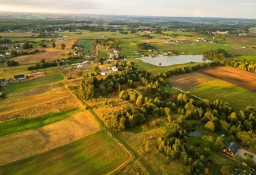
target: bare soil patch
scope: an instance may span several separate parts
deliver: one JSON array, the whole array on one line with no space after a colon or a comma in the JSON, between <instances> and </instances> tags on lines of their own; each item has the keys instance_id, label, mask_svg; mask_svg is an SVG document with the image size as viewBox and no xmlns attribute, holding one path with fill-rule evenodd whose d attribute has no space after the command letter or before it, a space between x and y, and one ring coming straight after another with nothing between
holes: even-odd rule
<instances>
[{"instance_id":1,"label":"bare soil patch","mask_svg":"<svg viewBox=\"0 0 256 175\"><path fill-rule=\"evenodd\" d=\"M230 38L226 40L228 41L236 43L243 44L244 44L248 45L246 44L252 45L256 45L256 41L250 40L250 38L246 37L242 38L244 37L237 37L235 38Z\"/></svg>"},{"instance_id":2,"label":"bare soil patch","mask_svg":"<svg viewBox=\"0 0 256 175\"><path fill-rule=\"evenodd\" d=\"M256 74L255 74L240 70L230 67L217 67L213 68L207 69L200 71L203 73L210 76L215 77L233 84L239 87L252 91L256 91Z\"/></svg>"},{"instance_id":3,"label":"bare soil patch","mask_svg":"<svg viewBox=\"0 0 256 175\"><path fill-rule=\"evenodd\" d=\"M89 111L79 113L68 119L46 126L36 130L27 131L25 132L12 135L6 137L0 138L0 165L7 164L33 155L42 153L59 147L73 142L92 134L98 132L100 129L98 123L94 120Z\"/></svg>"},{"instance_id":4,"label":"bare soil patch","mask_svg":"<svg viewBox=\"0 0 256 175\"><path fill-rule=\"evenodd\" d=\"M185 91L187 91L194 88L195 87L206 82L211 80L212 78L206 75L199 73L195 72L197 73L192 73L188 74L180 75L167 79L167 82L171 84L171 85L179 88Z\"/></svg>"}]
</instances>

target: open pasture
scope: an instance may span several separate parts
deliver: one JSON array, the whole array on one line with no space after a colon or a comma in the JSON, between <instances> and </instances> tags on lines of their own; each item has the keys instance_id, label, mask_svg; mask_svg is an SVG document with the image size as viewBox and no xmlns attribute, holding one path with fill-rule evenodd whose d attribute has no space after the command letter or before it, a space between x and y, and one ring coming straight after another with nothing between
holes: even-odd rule
<instances>
[{"instance_id":1,"label":"open pasture","mask_svg":"<svg viewBox=\"0 0 256 175\"><path fill-rule=\"evenodd\" d=\"M22 159L38 154L43 153L48 151L59 147L73 142L83 138L96 132L100 129L98 124L89 111L78 113L67 119L51 124L35 130L31 130L16 134L0 138L0 144L2 149L0 151L0 165L7 164L13 162L14 160L18 160Z\"/></svg>"}]
</instances>

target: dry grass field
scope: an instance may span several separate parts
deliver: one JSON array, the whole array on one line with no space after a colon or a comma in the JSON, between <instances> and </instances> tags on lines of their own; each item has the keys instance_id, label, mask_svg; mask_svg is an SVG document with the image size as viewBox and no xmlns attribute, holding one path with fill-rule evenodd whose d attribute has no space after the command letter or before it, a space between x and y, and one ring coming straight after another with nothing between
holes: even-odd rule
<instances>
[{"instance_id":1,"label":"dry grass field","mask_svg":"<svg viewBox=\"0 0 256 175\"><path fill-rule=\"evenodd\" d=\"M113 139L109 135L106 131L100 131L68 145L63 146L42 154L33 156L25 159L8 164L9 165L0 166L0 174L8 175L15 174L23 175L34 174L40 175L51 174L67 174L78 175L85 174L89 175L108 174L118 174L111 172L129 159L129 154Z\"/></svg>"},{"instance_id":2,"label":"dry grass field","mask_svg":"<svg viewBox=\"0 0 256 175\"><path fill-rule=\"evenodd\" d=\"M31 130L1 138L0 139L0 148L1 146L0 155L0 165L11 163L11 162L29 157L33 155L42 153L53 149L73 142L83 138L96 132L100 129L98 124L91 115L92 114L88 111L76 114L72 117L38 129L36 130Z\"/></svg>"},{"instance_id":3,"label":"dry grass field","mask_svg":"<svg viewBox=\"0 0 256 175\"><path fill-rule=\"evenodd\" d=\"M27 99L28 104L27 102L21 100L20 103L16 103L17 108L13 105L9 106L1 106L0 118L0 122L4 122L23 118L29 118L31 117L43 115L52 112L57 112L74 108L78 107L78 103L77 105L76 100L73 96L69 95L68 96L46 101L42 100L43 96L41 98L37 99L36 98L31 100ZM21 106L25 106L22 109Z\"/></svg>"},{"instance_id":4,"label":"dry grass field","mask_svg":"<svg viewBox=\"0 0 256 175\"><path fill-rule=\"evenodd\" d=\"M256 74L251 73L233 68L229 67L218 67L214 68L208 69L201 71L201 72L207 75L223 80L233 84L239 87L252 91L256 91Z\"/></svg>"},{"instance_id":5,"label":"dry grass field","mask_svg":"<svg viewBox=\"0 0 256 175\"><path fill-rule=\"evenodd\" d=\"M64 59L68 53L69 54L72 50L72 45L77 41L75 40L66 40L62 41L57 41L56 44L56 48L51 48L39 49L43 51L44 52L30 55L26 55L13 58L14 61L18 61L21 64L32 64L40 62L43 58L46 62L53 61L59 59ZM65 46L66 46L64 50L61 49L61 44L65 44Z\"/></svg>"}]
</instances>

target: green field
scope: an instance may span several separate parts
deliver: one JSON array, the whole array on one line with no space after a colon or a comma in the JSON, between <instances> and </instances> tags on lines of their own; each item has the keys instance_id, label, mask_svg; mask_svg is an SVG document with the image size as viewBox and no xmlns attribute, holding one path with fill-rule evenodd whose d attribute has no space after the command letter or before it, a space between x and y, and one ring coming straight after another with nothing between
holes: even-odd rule
<instances>
[{"instance_id":1,"label":"green field","mask_svg":"<svg viewBox=\"0 0 256 175\"><path fill-rule=\"evenodd\" d=\"M45 153L22 160L6 165L0 167L0 174L6 175L17 174L25 174L23 175L32 174L42 175L49 174L89 174L93 175L98 174L105 174L113 170L123 163L129 157L127 153L123 150L121 146L114 141L105 131L100 131L81 140Z\"/></svg>"},{"instance_id":2,"label":"green field","mask_svg":"<svg viewBox=\"0 0 256 175\"><path fill-rule=\"evenodd\" d=\"M61 74L49 75L48 77L46 73L46 77L41 78L33 80L23 82L19 83L4 87L3 90L7 95L13 93L13 92L24 91L28 90L35 87L41 87L47 84L57 82L63 80L63 76Z\"/></svg>"},{"instance_id":3,"label":"green field","mask_svg":"<svg viewBox=\"0 0 256 175\"><path fill-rule=\"evenodd\" d=\"M197 64L199 63L191 63L178 65L166 66L157 66L147 63L144 62L139 59L131 59L131 61L135 62L137 64L137 68L140 70L145 70L154 74L158 74L162 72L168 71L172 69L185 67L186 66L192 66Z\"/></svg>"},{"instance_id":4,"label":"green field","mask_svg":"<svg viewBox=\"0 0 256 175\"><path fill-rule=\"evenodd\" d=\"M79 31L83 34L75 34L78 32L63 32L63 34L68 36L69 38L74 39L86 39L84 40L88 39L90 40L93 39L100 39L115 38L119 39L124 38L136 38L137 36L133 34L122 34L118 32L94 32L88 31L82 30L84 31Z\"/></svg>"},{"instance_id":5,"label":"green field","mask_svg":"<svg viewBox=\"0 0 256 175\"><path fill-rule=\"evenodd\" d=\"M27 66L22 66L8 67L4 67L0 66L0 79L3 78L7 79L12 78L14 75L25 74L29 73L32 72L27 70Z\"/></svg>"},{"instance_id":6,"label":"green field","mask_svg":"<svg viewBox=\"0 0 256 175\"><path fill-rule=\"evenodd\" d=\"M80 42L79 40L80 44L84 46L84 50L87 51L93 52L93 40L80 40Z\"/></svg>"},{"instance_id":7,"label":"green field","mask_svg":"<svg viewBox=\"0 0 256 175\"><path fill-rule=\"evenodd\" d=\"M81 110L77 109L72 109L70 110L60 112L52 113L51 113L44 115L31 118L16 120L8 122L0 123L0 137L12 134L29 130L33 130L50 124L54 123L69 117L79 112Z\"/></svg>"},{"instance_id":8,"label":"green field","mask_svg":"<svg viewBox=\"0 0 256 175\"><path fill-rule=\"evenodd\" d=\"M244 108L249 105L256 105L256 96L255 92L252 92L242 88L236 86L230 83L220 80L216 79L202 84L192 89L191 90L192 93L201 97L206 98L210 100L220 99L225 102L228 102L234 109L239 110Z\"/></svg>"},{"instance_id":9,"label":"green field","mask_svg":"<svg viewBox=\"0 0 256 175\"><path fill-rule=\"evenodd\" d=\"M174 87L177 87L183 90L193 92L191 93L200 97L208 99L212 101L213 100L219 99L225 102L227 102L236 110L240 110L245 108L246 106L251 105L256 105L256 93L237 86L228 82L209 76L199 72L195 72L197 73L183 74L185 75L179 75L169 79L171 83Z\"/></svg>"}]
</instances>

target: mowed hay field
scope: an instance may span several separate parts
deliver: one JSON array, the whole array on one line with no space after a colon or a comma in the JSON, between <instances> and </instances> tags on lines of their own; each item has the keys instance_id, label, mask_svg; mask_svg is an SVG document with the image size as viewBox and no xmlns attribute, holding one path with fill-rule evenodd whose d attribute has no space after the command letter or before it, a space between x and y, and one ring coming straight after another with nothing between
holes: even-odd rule
<instances>
[{"instance_id":1,"label":"mowed hay field","mask_svg":"<svg viewBox=\"0 0 256 175\"><path fill-rule=\"evenodd\" d=\"M230 104L235 110L239 110L249 105L256 105L256 93L254 90L255 86L254 86L256 75L250 73L227 67L219 67L213 68L208 69L198 72L176 76L169 79L168 80L173 86L181 89L186 91L190 91L194 94L200 97L208 99L213 100L219 99Z\"/></svg>"},{"instance_id":2,"label":"mowed hay field","mask_svg":"<svg viewBox=\"0 0 256 175\"><path fill-rule=\"evenodd\" d=\"M1 101L0 112L0 121L3 122L16 119L38 116L52 112L57 112L70 109L77 108L78 106L76 99L70 94L64 86L63 78L57 70L57 72L46 70L46 77L34 80L23 82L9 86L4 87L3 91L7 94L7 98Z\"/></svg>"},{"instance_id":3,"label":"mowed hay field","mask_svg":"<svg viewBox=\"0 0 256 175\"><path fill-rule=\"evenodd\" d=\"M83 138L96 132L100 130L98 123L94 119L89 111L84 112L80 112L69 118L37 129L35 130L31 130L8 136L0 138L0 148L1 146L0 155L0 165L11 163L15 160L19 160L25 158L48 151L73 142Z\"/></svg>"},{"instance_id":4,"label":"mowed hay field","mask_svg":"<svg viewBox=\"0 0 256 175\"><path fill-rule=\"evenodd\" d=\"M32 64L40 62L43 58L46 62L53 61L59 59L64 59L68 53L72 51L72 46L75 42L76 44L76 40L64 40L62 41L57 41L56 44L56 48L50 48L51 47L49 44L49 48L40 49L41 50L44 52L40 53L28 55L25 55L13 58L12 60L17 61L21 64ZM61 49L61 44L65 44L65 46L66 46L64 50Z\"/></svg>"},{"instance_id":5,"label":"mowed hay field","mask_svg":"<svg viewBox=\"0 0 256 175\"><path fill-rule=\"evenodd\" d=\"M81 140L75 142L42 154L33 156L29 158L25 159L6 165L0 167L0 174L8 175L9 174L25 174L23 175L32 174L44 175L47 174L83 174L87 175L106 174L114 169L126 161L129 157L128 153L115 141L104 131L101 131L89 136L88 136Z\"/></svg>"}]
</instances>

